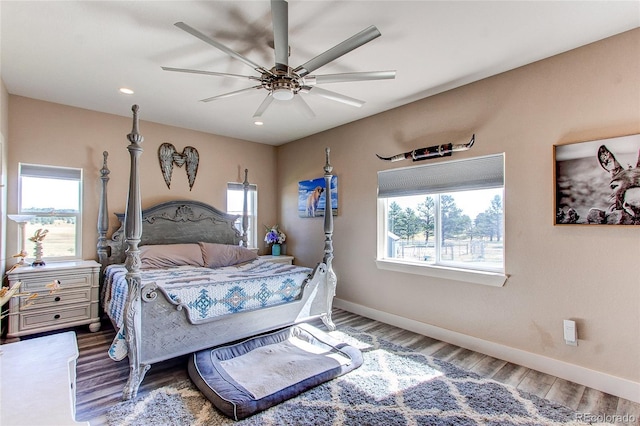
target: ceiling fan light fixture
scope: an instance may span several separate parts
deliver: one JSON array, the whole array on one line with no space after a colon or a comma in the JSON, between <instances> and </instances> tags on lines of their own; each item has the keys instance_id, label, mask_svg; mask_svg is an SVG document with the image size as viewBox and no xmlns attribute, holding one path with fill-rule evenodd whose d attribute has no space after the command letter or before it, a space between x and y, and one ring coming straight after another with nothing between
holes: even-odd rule
<instances>
[{"instance_id":1,"label":"ceiling fan light fixture","mask_svg":"<svg viewBox=\"0 0 640 426\"><path fill-rule=\"evenodd\" d=\"M275 88L272 92L272 96L277 100L283 101L287 101L293 99L294 95L293 91L291 89L283 87L278 87L280 88Z\"/></svg>"},{"instance_id":2,"label":"ceiling fan light fixture","mask_svg":"<svg viewBox=\"0 0 640 426\"><path fill-rule=\"evenodd\" d=\"M253 121L256 126L261 126L265 123L261 120L257 119Z\"/></svg>"}]
</instances>

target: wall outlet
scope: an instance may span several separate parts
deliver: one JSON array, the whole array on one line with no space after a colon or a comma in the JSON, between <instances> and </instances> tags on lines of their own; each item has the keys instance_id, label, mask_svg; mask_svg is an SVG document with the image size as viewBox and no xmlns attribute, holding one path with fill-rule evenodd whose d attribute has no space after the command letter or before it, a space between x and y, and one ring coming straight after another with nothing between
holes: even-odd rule
<instances>
[{"instance_id":1,"label":"wall outlet","mask_svg":"<svg viewBox=\"0 0 640 426\"><path fill-rule=\"evenodd\" d=\"M577 330L575 321L571 320L563 320L563 325L565 344L573 346L577 346Z\"/></svg>"}]
</instances>

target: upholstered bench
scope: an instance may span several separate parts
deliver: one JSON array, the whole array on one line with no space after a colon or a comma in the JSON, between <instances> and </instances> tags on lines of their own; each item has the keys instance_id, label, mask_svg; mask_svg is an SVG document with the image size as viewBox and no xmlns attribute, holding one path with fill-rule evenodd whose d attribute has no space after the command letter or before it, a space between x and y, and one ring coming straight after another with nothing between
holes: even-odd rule
<instances>
[{"instance_id":1,"label":"upholstered bench","mask_svg":"<svg viewBox=\"0 0 640 426\"><path fill-rule=\"evenodd\" d=\"M76 368L76 360L79 356L75 332L69 331L25 340L0 346L0 367L2 378L0 382L0 425L5 426L38 426L88 425L88 422L75 422Z\"/></svg>"},{"instance_id":2,"label":"upholstered bench","mask_svg":"<svg viewBox=\"0 0 640 426\"><path fill-rule=\"evenodd\" d=\"M307 324L300 324L274 332L254 337L235 344L208 349L195 353L190 357L188 369L191 379L205 396L224 414L236 420L240 420L300 394L309 389L359 367L363 361L362 355L359 349L338 341L322 331Z\"/></svg>"}]
</instances>

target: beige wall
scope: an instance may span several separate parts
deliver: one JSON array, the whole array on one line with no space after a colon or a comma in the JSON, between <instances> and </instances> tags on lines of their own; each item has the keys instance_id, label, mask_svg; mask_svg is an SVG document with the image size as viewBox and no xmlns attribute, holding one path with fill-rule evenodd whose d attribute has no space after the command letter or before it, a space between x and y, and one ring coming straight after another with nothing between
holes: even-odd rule
<instances>
[{"instance_id":1,"label":"beige wall","mask_svg":"<svg viewBox=\"0 0 640 426\"><path fill-rule=\"evenodd\" d=\"M289 235L289 250L302 264L313 265L322 255L322 220L297 218L297 181L322 176L324 146L331 147L333 167L338 178L339 214L334 224L335 269L339 279L337 297L366 307L573 364L640 383L640 227L554 227L553 145L640 133L640 29L634 31L316 135L278 148L280 207L280 222ZM498 288L376 269L376 171L411 164L383 163L374 154L390 155L444 142L466 142L474 132L477 144L470 151L454 154L459 158L506 152L505 227L506 272L511 276L505 286ZM577 320L580 340L578 348L564 345L561 320L569 318Z\"/></svg>"},{"instance_id":2,"label":"beige wall","mask_svg":"<svg viewBox=\"0 0 640 426\"><path fill-rule=\"evenodd\" d=\"M115 230L118 221L112 213L124 211L128 186L129 165L128 142L126 136L132 129L132 118L107 114L11 95L9 103L8 170L8 212L17 212L17 175L19 162L83 168L84 172L83 258L96 259L97 215L99 199L99 171L102 165L102 151L109 151L110 180L108 184L108 202L111 219L110 233ZM141 190L144 208L156 203L173 199L188 199L204 201L226 211L226 182L242 182L244 169L249 168L249 181L258 183L259 192L258 223L276 223L276 178L275 173L276 149L271 146L193 131L144 121L144 105L140 105L140 132L144 137L141 165ZM162 142L170 142L181 152L185 146L194 146L200 153L200 164L193 190L189 191L185 169L174 167L170 190L166 186L158 164L157 149ZM7 235L16 235L15 239L7 238L8 253L17 252L17 230L14 223L8 223ZM123 113L131 112L129 106Z\"/></svg>"},{"instance_id":3,"label":"beige wall","mask_svg":"<svg viewBox=\"0 0 640 426\"><path fill-rule=\"evenodd\" d=\"M4 136L8 134L8 104L9 96L4 82L0 77L0 260L0 276L4 276L5 269L6 249L6 224L7 220L6 215L6 190L7 144Z\"/></svg>"},{"instance_id":4,"label":"beige wall","mask_svg":"<svg viewBox=\"0 0 640 426\"><path fill-rule=\"evenodd\" d=\"M9 95L3 80L0 77L0 133L6 135L8 132L8 109Z\"/></svg>"}]
</instances>

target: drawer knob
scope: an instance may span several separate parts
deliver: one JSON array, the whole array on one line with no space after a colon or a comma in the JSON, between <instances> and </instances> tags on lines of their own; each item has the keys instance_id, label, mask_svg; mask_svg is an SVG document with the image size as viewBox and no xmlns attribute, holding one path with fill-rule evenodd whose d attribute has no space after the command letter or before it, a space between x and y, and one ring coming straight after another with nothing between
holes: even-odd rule
<instances>
[{"instance_id":1,"label":"drawer knob","mask_svg":"<svg viewBox=\"0 0 640 426\"><path fill-rule=\"evenodd\" d=\"M55 297L54 301L57 302L58 302L62 299L58 296L56 297Z\"/></svg>"},{"instance_id":2,"label":"drawer knob","mask_svg":"<svg viewBox=\"0 0 640 426\"><path fill-rule=\"evenodd\" d=\"M54 314L54 319L56 319L56 320L60 318L60 314L56 314L55 316Z\"/></svg>"}]
</instances>

